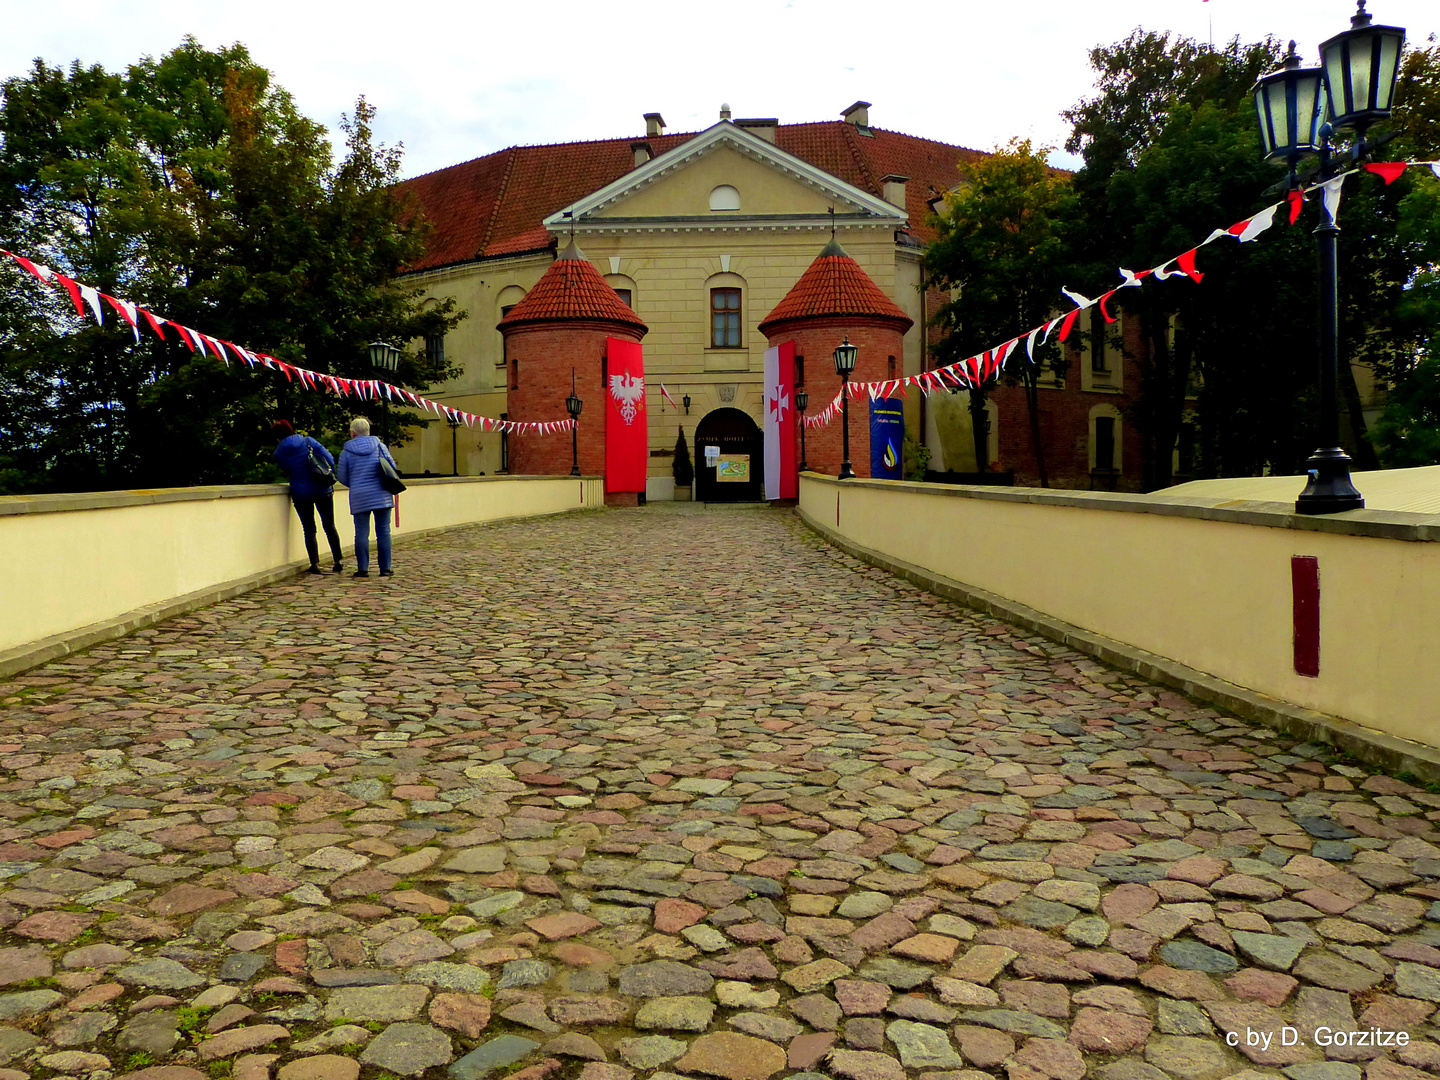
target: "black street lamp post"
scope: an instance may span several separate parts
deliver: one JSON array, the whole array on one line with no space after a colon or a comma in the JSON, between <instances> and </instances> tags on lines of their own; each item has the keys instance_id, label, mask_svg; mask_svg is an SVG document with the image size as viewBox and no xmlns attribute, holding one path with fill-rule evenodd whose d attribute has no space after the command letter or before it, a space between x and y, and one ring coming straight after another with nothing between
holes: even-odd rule
<instances>
[{"instance_id":1,"label":"black street lamp post","mask_svg":"<svg viewBox=\"0 0 1440 1080\"><path fill-rule=\"evenodd\" d=\"M838 476L839 479L854 478L855 474L850 461L848 413L848 380L855 369L858 347L850 344L847 335L842 344L835 348L833 356L837 374L842 378L842 453L843 459Z\"/></svg>"},{"instance_id":2,"label":"black street lamp post","mask_svg":"<svg viewBox=\"0 0 1440 1080\"><path fill-rule=\"evenodd\" d=\"M452 476L458 476L457 432L460 421L457 415L452 413L446 421L452 432Z\"/></svg>"},{"instance_id":3,"label":"black street lamp post","mask_svg":"<svg viewBox=\"0 0 1440 1080\"><path fill-rule=\"evenodd\" d=\"M397 374L401 352L393 346L383 341L374 341L367 346L372 374L378 377L392 378ZM389 437L388 430L388 400L381 395L382 407L381 438L388 446Z\"/></svg>"},{"instance_id":4,"label":"black street lamp post","mask_svg":"<svg viewBox=\"0 0 1440 1080\"><path fill-rule=\"evenodd\" d=\"M582 400L575 393L575 371L572 366L572 391L565 401L567 412L572 420L572 469L570 475L577 477L581 475L578 465L578 422L583 406Z\"/></svg>"},{"instance_id":5,"label":"black street lamp post","mask_svg":"<svg viewBox=\"0 0 1440 1080\"><path fill-rule=\"evenodd\" d=\"M801 459L798 468L799 473L808 470L806 447L806 428L804 417L808 404L808 394L806 390L798 387L795 391L795 403L800 415Z\"/></svg>"},{"instance_id":6,"label":"black street lamp post","mask_svg":"<svg viewBox=\"0 0 1440 1080\"><path fill-rule=\"evenodd\" d=\"M1289 170L1288 187L1297 187L1296 166L1303 154L1318 153L1320 183L1333 179L1350 164L1365 159L1370 148L1364 136L1370 125L1389 116L1405 34L1403 28L1373 25L1362 0L1349 29L1321 44L1321 68L1302 68L1292 40L1284 67L1260 79L1253 91L1266 159L1285 162ZM1320 446L1307 461L1308 484L1295 503L1296 513L1325 514L1363 508L1364 499L1350 480L1350 458L1340 446L1337 389L1339 363L1337 237L1339 231L1328 202L1322 199L1321 220L1316 229L1319 277L1319 330ZM1353 127L1356 139L1349 149L1336 154L1330 141L1337 131Z\"/></svg>"}]
</instances>

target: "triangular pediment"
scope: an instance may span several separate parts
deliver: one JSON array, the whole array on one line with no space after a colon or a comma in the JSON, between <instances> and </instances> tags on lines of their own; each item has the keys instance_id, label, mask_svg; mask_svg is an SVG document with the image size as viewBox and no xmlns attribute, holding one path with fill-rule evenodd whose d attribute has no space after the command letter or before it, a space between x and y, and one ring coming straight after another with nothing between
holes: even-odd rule
<instances>
[{"instance_id":1,"label":"triangular pediment","mask_svg":"<svg viewBox=\"0 0 1440 1080\"><path fill-rule=\"evenodd\" d=\"M630 171L622 177L544 219L545 227L557 233L572 228L626 222L685 225L788 221L798 224L826 221L832 209L838 220L898 228L908 220L905 210L825 172L728 121L722 121L684 143ZM711 196L720 187L733 189L737 209L716 209Z\"/></svg>"}]
</instances>

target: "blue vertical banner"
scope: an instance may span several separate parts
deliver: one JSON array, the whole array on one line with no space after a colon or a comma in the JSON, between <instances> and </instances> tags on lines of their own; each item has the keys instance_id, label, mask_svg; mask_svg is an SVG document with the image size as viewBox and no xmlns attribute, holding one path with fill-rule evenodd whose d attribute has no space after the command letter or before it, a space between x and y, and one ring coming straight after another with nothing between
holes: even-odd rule
<instances>
[{"instance_id":1,"label":"blue vertical banner","mask_svg":"<svg viewBox=\"0 0 1440 1080\"><path fill-rule=\"evenodd\" d=\"M903 478L903 454L904 420L902 401L898 398L877 398L870 404L870 433L871 465L870 474L872 478L899 480Z\"/></svg>"}]
</instances>

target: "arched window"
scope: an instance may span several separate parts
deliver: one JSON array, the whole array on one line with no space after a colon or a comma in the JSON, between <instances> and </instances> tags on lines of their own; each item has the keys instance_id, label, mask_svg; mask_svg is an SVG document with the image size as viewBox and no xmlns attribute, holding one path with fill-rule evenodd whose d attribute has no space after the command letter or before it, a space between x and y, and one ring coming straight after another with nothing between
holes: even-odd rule
<instances>
[{"instance_id":1,"label":"arched window","mask_svg":"<svg viewBox=\"0 0 1440 1080\"><path fill-rule=\"evenodd\" d=\"M636 310L636 300L637 292L635 282L629 276L618 274L607 274L604 279L620 297L632 310Z\"/></svg>"},{"instance_id":2,"label":"arched window","mask_svg":"<svg viewBox=\"0 0 1440 1080\"><path fill-rule=\"evenodd\" d=\"M712 211L738 211L740 207L740 196L738 190L730 185L721 185L714 188L710 195L709 206Z\"/></svg>"}]
</instances>

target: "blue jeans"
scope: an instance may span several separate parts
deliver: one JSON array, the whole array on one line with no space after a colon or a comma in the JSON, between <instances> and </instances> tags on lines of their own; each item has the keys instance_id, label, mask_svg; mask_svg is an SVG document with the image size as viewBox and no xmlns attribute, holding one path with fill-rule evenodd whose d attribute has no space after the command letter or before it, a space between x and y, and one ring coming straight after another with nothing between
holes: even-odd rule
<instances>
[{"instance_id":1,"label":"blue jeans","mask_svg":"<svg viewBox=\"0 0 1440 1080\"><path fill-rule=\"evenodd\" d=\"M382 574L391 570L391 507L352 515L355 523L355 550L357 571L369 571L369 559L370 517L374 514L379 570Z\"/></svg>"}]
</instances>

